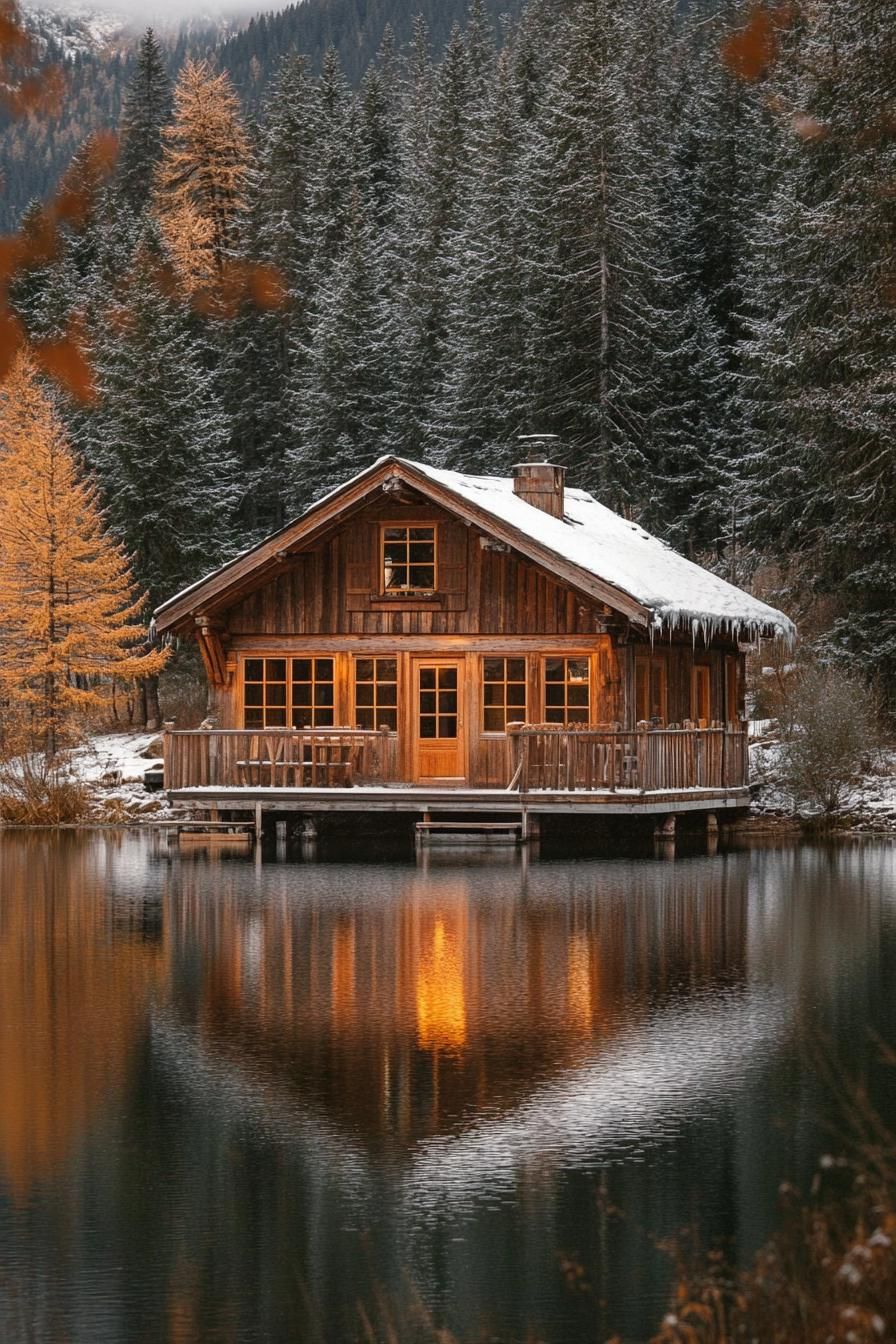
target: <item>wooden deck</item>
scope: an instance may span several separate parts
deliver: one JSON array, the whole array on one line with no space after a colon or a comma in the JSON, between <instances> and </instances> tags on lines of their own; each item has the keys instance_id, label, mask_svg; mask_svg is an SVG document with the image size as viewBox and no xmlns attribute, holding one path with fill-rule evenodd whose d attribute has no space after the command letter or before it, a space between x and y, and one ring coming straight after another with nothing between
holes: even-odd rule
<instances>
[{"instance_id":1,"label":"wooden deck","mask_svg":"<svg viewBox=\"0 0 896 1344\"><path fill-rule=\"evenodd\" d=\"M743 808L750 804L747 788L699 788L649 791L543 790L445 789L417 787L353 787L299 788L256 786L231 787L208 785L172 789L167 792L172 803L223 811L247 811L317 813L324 812L434 814L472 814L522 817L525 813L634 816L641 815L663 815L693 811L715 812Z\"/></svg>"}]
</instances>

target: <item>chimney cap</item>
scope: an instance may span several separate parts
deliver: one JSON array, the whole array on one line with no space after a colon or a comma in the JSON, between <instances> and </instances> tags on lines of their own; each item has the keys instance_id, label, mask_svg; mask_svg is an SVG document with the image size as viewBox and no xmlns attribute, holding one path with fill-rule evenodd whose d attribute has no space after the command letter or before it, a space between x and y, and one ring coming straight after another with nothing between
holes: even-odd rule
<instances>
[{"instance_id":1,"label":"chimney cap","mask_svg":"<svg viewBox=\"0 0 896 1344\"><path fill-rule=\"evenodd\" d=\"M533 433L531 434L521 434L517 436L517 441L528 448L527 462L534 464L541 462L548 463L546 453L559 439L559 435L548 433Z\"/></svg>"}]
</instances>

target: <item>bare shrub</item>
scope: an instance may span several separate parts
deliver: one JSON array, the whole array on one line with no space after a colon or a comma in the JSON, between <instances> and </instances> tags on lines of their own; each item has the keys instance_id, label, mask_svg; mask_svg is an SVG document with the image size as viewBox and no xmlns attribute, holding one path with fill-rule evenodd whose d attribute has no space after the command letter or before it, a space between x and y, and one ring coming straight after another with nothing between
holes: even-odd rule
<instances>
[{"instance_id":1,"label":"bare shrub","mask_svg":"<svg viewBox=\"0 0 896 1344\"><path fill-rule=\"evenodd\" d=\"M840 810L847 799L852 782L875 745L877 716L873 695L863 680L840 669L815 665L802 671L788 695L787 718L782 724L784 738L781 762L784 782L797 801L820 809L828 815Z\"/></svg>"}]
</instances>

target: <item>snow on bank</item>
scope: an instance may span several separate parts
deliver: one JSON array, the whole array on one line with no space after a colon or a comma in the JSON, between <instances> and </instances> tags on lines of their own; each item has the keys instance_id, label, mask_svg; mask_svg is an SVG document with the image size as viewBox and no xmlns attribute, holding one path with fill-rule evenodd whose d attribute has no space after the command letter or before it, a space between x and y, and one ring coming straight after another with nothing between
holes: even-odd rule
<instances>
[{"instance_id":1,"label":"snow on bank","mask_svg":"<svg viewBox=\"0 0 896 1344\"><path fill-rule=\"evenodd\" d=\"M151 731L96 735L72 754L71 767L73 775L94 787L95 807L98 818L112 821L141 820L159 820L172 815L164 792L148 792L144 786L144 774L149 768L162 766L159 734Z\"/></svg>"},{"instance_id":2,"label":"snow on bank","mask_svg":"<svg viewBox=\"0 0 896 1344\"><path fill-rule=\"evenodd\" d=\"M881 748L876 754L872 770L855 777L841 812L848 816L853 830L896 833L896 750ZM773 720L765 720L761 732L753 733L754 724L750 725L750 755L751 811L760 816L784 816L809 815L800 809L784 783L781 756L782 746Z\"/></svg>"}]
</instances>

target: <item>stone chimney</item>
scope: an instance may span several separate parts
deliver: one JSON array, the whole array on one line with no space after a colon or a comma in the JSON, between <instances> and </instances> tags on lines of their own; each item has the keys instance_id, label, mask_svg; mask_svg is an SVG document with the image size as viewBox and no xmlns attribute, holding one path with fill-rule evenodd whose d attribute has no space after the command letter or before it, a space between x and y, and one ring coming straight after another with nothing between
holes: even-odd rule
<instances>
[{"instance_id":1,"label":"stone chimney","mask_svg":"<svg viewBox=\"0 0 896 1344\"><path fill-rule=\"evenodd\" d=\"M562 518L564 513L564 479L567 468L549 463L546 454L556 443L556 435L527 435L519 437L519 442L528 449L528 460L513 467L513 489L515 494L533 506L556 518Z\"/></svg>"}]
</instances>

